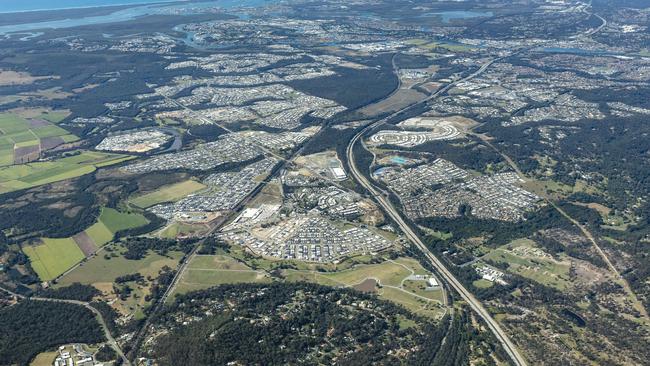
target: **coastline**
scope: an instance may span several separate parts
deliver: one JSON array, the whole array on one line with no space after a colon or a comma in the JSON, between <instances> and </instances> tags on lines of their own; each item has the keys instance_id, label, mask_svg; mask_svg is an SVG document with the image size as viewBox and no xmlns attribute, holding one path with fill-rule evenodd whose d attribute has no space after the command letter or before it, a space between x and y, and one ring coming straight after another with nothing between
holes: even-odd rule
<instances>
[{"instance_id":1,"label":"coastline","mask_svg":"<svg viewBox=\"0 0 650 366\"><path fill-rule=\"evenodd\" d=\"M115 7L147 5L156 4L170 3L183 2L188 2L192 0L140 0L140 1L129 3L121 3L96 5L82 6L77 6L54 8L31 9L27 10L12 10L6 11L0 10L0 15L13 14L20 14L42 12L62 11L69 10L91 9L98 8Z\"/></svg>"}]
</instances>

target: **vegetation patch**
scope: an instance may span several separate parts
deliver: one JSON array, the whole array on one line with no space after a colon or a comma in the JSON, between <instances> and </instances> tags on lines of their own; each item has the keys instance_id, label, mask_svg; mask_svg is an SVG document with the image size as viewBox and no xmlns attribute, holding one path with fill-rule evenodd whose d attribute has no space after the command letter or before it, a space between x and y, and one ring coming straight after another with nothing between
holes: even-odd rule
<instances>
[{"instance_id":1,"label":"vegetation patch","mask_svg":"<svg viewBox=\"0 0 650 366\"><path fill-rule=\"evenodd\" d=\"M29 258L32 267L42 281L49 281L59 276L85 258L84 254L72 238L64 238L60 239L48 238L41 238L42 244L22 247L24 252Z\"/></svg>"},{"instance_id":2,"label":"vegetation patch","mask_svg":"<svg viewBox=\"0 0 650 366\"><path fill-rule=\"evenodd\" d=\"M0 194L33 187L68 179L74 178L94 172L97 168L119 163L134 158L132 157L123 155L84 151L77 155L56 159L51 161L30 163L4 167L0 167Z\"/></svg>"},{"instance_id":3,"label":"vegetation patch","mask_svg":"<svg viewBox=\"0 0 650 366\"><path fill-rule=\"evenodd\" d=\"M162 187L150 193L136 197L129 202L141 208L147 208L163 202L174 202L188 195L206 188L206 186L194 180L189 180Z\"/></svg>"},{"instance_id":4,"label":"vegetation patch","mask_svg":"<svg viewBox=\"0 0 650 366\"><path fill-rule=\"evenodd\" d=\"M55 239L51 238L41 238L43 244L35 246L25 246L23 250L30 260L32 266L42 281L49 281L56 278L104 245L112 240L117 232L146 225L148 221L143 215L123 213L111 208L104 207L97 222L82 232L71 237Z\"/></svg>"},{"instance_id":5,"label":"vegetation patch","mask_svg":"<svg viewBox=\"0 0 650 366\"><path fill-rule=\"evenodd\" d=\"M197 365L232 364L262 364L266 365L297 364L308 358L314 364L345 364L349 365L378 364L429 364L439 351L443 334L435 324L391 303L356 291L304 283L275 283L271 284L252 284L224 285L178 297L155 321L156 329L165 330L154 336L145 353L161 366L182 363ZM193 315L193 321L180 324ZM448 364L442 360L439 364Z\"/></svg>"},{"instance_id":6,"label":"vegetation patch","mask_svg":"<svg viewBox=\"0 0 650 366\"><path fill-rule=\"evenodd\" d=\"M569 260L565 261L557 260L537 246L532 240L526 239L521 239L493 250L483 257L484 260L494 262L498 264L502 263L506 265L508 271L537 282L543 285L556 288L560 290L565 290L571 286L571 280L569 275L570 265Z\"/></svg>"},{"instance_id":7,"label":"vegetation patch","mask_svg":"<svg viewBox=\"0 0 650 366\"><path fill-rule=\"evenodd\" d=\"M139 214L125 213L120 212L114 209L104 207L99 220L105 225L108 230L114 234L120 231L139 227L148 224L149 222L145 217Z\"/></svg>"},{"instance_id":8,"label":"vegetation patch","mask_svg":"<svg viewBox=\"0 0 650 366\"><path fill-rule=\"evenodd\" d=\"M36 355L58 345L70 343L98 343L105 340L102 330L94 315L90 310L78 305L64 303L40 301L25 301L16 305L0 310L0 358L3 364L14 365L27 365Z\"/></svg>"}]
</instances>

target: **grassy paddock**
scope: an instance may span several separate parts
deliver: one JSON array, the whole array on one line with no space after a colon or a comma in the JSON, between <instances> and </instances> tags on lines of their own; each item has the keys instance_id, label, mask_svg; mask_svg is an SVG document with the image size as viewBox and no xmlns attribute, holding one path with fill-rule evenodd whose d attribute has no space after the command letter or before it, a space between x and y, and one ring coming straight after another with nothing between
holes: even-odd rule
<instances>
[{"instance_id":1,"label":"grassy paddock","mask_svg":"<svg viewBox=\"0 0 650 366\"><path fill-rule=\"evenodd\" d=\"M174 269L182 256L182 252L169 252L167 257L151 252L141 260L130 260L120 256L108 259L101 255L92 258L62 278L59 282L58 286L66 286L76 282L89 285L93 285L103 283L112 283L116 277L122 276L127 274L140 273L145 277L149 276L156 277L161 269L166 265Z\"/></svg>"},{"instance_id":2,"label":"grassy paddock","mask_svg":"<svg viewBox=\"0 0 650 366\"><path fill-rule=\"evenodd\" d=\"M29 188L58 181L74 178L94 172L97 168L118 163L132 158L133 157L123 155L92 152L83 152L77 155L46 162L38 162L12 166L0 167L0 194L22 189Z\"/></svg>"},{"instance_id":3,"label":"grassy paddock","mask_svg":"<svg viewBox=\"0 0 650 366\"><path fill-rule=\"evenodd\" d=\"M41 238L44 244L37 246L32 246L24 247L23 251L30 259L32 266L41 280L48 281L57 277L85 258L84 254L72 237L59 239ZM143 215L122 213L113 209L104 207L97 222L84 231L90 238L95 243L96 247L100 247L111 241L117 231L138 227L147 224L148 220Z\"/></svg>"},{"instance_id":4,"label":"grassy paddock","mask_svg":"<svg viewBox=\"0 0 650 366\"><path fill-rule=\"evenodd\" d=\"M206 186L193 180L189 180L162 187L155 191L135 198L130 201L133 204L141 208L147 208L163 202L174 202L190 194L206 188Z\"/></svg>"},{"instance_id":5,"label":"grassy paddock","mask_svg":"<svg viewBox=\"0 0 650 366\"><path fill-rule=\"evenodd\" d=\"M24 247L23 250L30 259L33 268L36 272L41 280L46 281L52 280L66 271L85 258L83 253L71 238L56 239L48 238L42 238L43 244Z\"/></svg>"},{"instance_id":6,"label":"grassy paddock","mask_svg":"<svg viewBox=\"0 0 650 366\"><path fill-rule=\"evenodd\" d=\"M113 235L119 231L130 229L146 225L148 221L145 217L139 214L125 213L120 212L114 209L104 207L99 219Z\"/></svg>"},{"instance_id":7,"label":"grassy paddock","mask_svg":"<svg viewBox=\"0 0 650 366\"><path fill-rule=\"evenodd\" d=\"M569 274L570 266L570 261L555 260L537 246L534 241L526 239L520 239L493 250L484 257L495 262L509 263L508 271L529 279L546 286L553 287L559 290L565 290L572 286Z\"/></svg>"}]
</instances>

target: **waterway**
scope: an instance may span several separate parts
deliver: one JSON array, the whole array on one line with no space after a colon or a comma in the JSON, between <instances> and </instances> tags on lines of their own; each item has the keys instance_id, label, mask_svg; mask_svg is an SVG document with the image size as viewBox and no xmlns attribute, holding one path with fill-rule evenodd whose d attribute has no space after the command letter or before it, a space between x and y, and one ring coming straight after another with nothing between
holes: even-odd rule
<instances>
[{"instance_id":1,"label":"waterway","mask_svg":"<svg viewBox=\"0 0 650 366\"><path fill-rule=\"evenodd\" d=\"M241 7L259 7L273 3L276 0L218 0L214 1L195 2L182 4L159 4L137 5L126 9L118 10L109 14L51 21L17 24L0 26L0 34L20 32L24 33L42 29L57 29L127 21L148 15L165 14L169 14L177 10L191 7L192 11L199 13L202 9L216 7L224 9L231 9ZM123 0L113 0L115 4ZM108 5L112 1L106 1Z\"/></svg>"},{"instance_id":2,"label":"waterway","mask_svg":"<svg viewBox=\"0 0 650 366\"><path fill-rule=\"evenodd\" d=\"M419 16L422 17L438 16L442 19L443 23L448 23L456 19L466 19L480 17L489 17L493 16L493 12L489 11L474 11L469 10L465 11L449 11L437 12L425 13Z\"/></svg>"},{"instance_id":3,"label":"waterway","mask_svg":"<svg viewBox=\"0 0 650 366\"><path fill-rule=\"evenodd\" d=\"M51 10L75 9L124 5L129 5L146 4L179 1L184 0L0 0L0 13L9 13L34 11Z\"/></svg>"}]
</instances>

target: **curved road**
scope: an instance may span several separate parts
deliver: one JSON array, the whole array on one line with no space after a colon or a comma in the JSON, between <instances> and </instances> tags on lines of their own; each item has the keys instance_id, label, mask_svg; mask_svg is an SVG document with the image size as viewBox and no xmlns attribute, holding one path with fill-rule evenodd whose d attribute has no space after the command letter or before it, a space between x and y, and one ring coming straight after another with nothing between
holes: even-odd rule
<instances>
[{"instance_id":1,"label":"curved road","mask_svg":"<svg viewBox=\"0 0 650 366\"><path fill-rule=\"evenodd\" d=\"M102 329L107 340L106 343L110 344L111 346L122 360L124 365L131 366L130 362L126 357L119 345L113 337L101 313L95 308L86 302L74 300L60 299L37 297L26 297L4 288L0 286L0 290L5 292L15 297L35 301L55 302L72 304L82 306L91 311L99 322Z\"/></svg>"}]
</instances>

